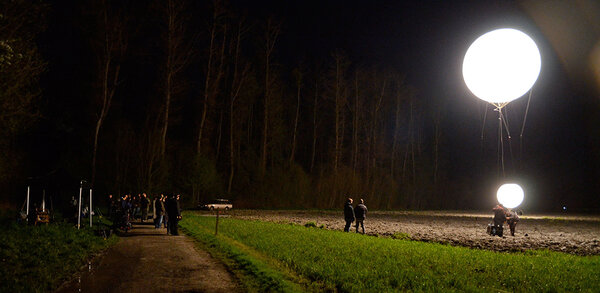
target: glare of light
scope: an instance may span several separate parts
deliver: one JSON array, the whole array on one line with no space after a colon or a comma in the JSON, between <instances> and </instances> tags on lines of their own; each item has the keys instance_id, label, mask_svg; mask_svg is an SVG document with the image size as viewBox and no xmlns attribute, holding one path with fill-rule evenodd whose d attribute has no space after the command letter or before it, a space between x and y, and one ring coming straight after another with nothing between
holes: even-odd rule
<instances>
[{"instance_id":1,"label":"glare of light","mask_svg":"<svg viewBox=\"0 0 600 293\"><path fill-rule=\"evenodd\" d=\"M538 48L533 40L526 34L518 30L507 28L490 31L476 39L466 52L463 64L463 75L466 85L473 94L482 100L492 103L507 103L524 95L535 84L541 69L541 58Z\"/></svg>"},{"instance_id":2,"label":"glare of light","mask_svg":"<svg viewBox=\"0 0 600 293\"><path fill-rule=\"evenodd\" d=\"M498 202L507 208L514 208L520 205L524 198L524 191L518 184L510 183L509 184L505 184L500 187L497 192L497 196Z\"/></svg>"}]
</instances>

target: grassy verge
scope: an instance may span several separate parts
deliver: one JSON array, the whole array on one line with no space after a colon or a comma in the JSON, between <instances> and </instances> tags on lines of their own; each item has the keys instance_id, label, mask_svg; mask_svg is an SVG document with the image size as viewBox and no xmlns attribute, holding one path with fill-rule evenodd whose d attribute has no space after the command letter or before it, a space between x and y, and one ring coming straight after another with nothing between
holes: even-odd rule
<instances>
[{"instance_id":1,"label":"grassy verge","mask_svg":"<svg viewBox=\"0 0 600 293\"><path fill-rule=\"evenodd\" d=\"M112 237L106 240L95 235L94 231L88 228L77 230L72 225L62 224L43 225L36 227L4 223L0 231L0 292L47 292L54 289L79 269L92 254L106 248L117 241L117 237Z\"/></svg>"},{"instance_id":2,"label":"grassy verge","mask_svg":"<svg viewBox=\"0 0 600 293\"><path fill-rule=\"evenodd\" d=\"M214 217L212 227L200 224L198 217L188 218L189 213L184 216L185 220L180 222L180 226L185 233L191 236L198 241L200 245L212 255L223 262L236 276L241 282L242 287L248 292L301 292L305 291L300 284L304 282L292 272L282 267L272 259L267 258L262 254L251 248L222 234L214 236Z\"/></svg>"},{"instance_id":3,"label":"grassy verge","mask_svg":"<svg viewBox=\"0 0 600 293\"><path fill-rule=\"evenodd\" d=\"M497 291L566 292L579 291L600 292L600 256L583 257L547 251L535 251L524 253L501 253L406 240L373 237L294 225L255 221L246 221L228 218L220 218L219 237L214 237L215 218L187 213L181 223L187 232L216 251L220 251L236 266L243 271L247 258L256 259L253 255L262 256L262 269L268 270L269 266L274 266L276 272L280 272L279 267L285 267L302 279L308 279L321 284L316 287L303 287L309 291L332 288L347 292L418 291ZM272 275L273 279L295 281L284 274ZM287 291L285 287L278 287L276 291ZM243 250L235 247L246 247Z\"/></svg>"}]
</instances>

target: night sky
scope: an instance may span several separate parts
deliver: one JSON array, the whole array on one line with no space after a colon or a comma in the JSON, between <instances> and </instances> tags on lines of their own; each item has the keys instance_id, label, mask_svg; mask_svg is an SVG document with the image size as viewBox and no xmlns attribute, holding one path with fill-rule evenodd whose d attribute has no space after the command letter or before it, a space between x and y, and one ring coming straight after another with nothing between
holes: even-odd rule
<instances>
[{"instance_id":1,"label":"night sky","mask_svg":"<svg viewBox=\"0 0 600 293\"><path fill-rule=\"evenodd\" d=\"M278 43L277 60L283 66L292 67L304 60L326 60L335 49L341 49L356 63L392 67L405 75L408 84L416 89L417 97L430 105L442 105L444 146L440 151L447 161L445 167L448 174L448 189L468 191L473 198L494 192L500 182L514 180L524 186L526 197L523 208L557 210L564 206L583 211L598 211L599 169L597 134L598 95L592 84L581 82L580 76L569 75L563 64L570 62L557 53L554 45L544 33L545 29L534 20L530 4L536 2L502 1L232 1L229 6L245 13L250 21L259 21L271 16L282 21L282 33ZM41 80L46 115L28 138L31 163L39 174L50 172L58 165L68 164L75 170L89 162L59 162L63 153L86 152L73 146L81 140L80 135L91 121L86 112L86 103L81 97L89 94L94 54L87 49L85 17L94 13L84 10L78 1L49 1L51 7L47 30L40 36L38 44L43 57L48 63L48 68ZM542 71L532 91L530 108L522 140L520 135L528 94L507 107L512 137L512 153L505 153L507 177L490 176L497 168L497 126L496 113L468 91L462 78L462 61L468 46L483 33L504 27L520 29L532 37L540 49L542 57ZM151 88L140 89L133 87L155 78L151 73L147 72L129 76L123 91L132 98L126 102L115 100L116 108L137 120L144 119L139 110L148 107L147 102L138 96L151 95ZM136 61L125 65L131 70L145 71L146 58L150 58L157 48L151 39L153 31L137 30L132 46L139 49L133 55ZM129 23L142 27L152 19L134 11ZM185 126L175 124L173 132L191 133ZM196 24L204 21L199 17L189 21ZM114 130L107 121L106 132ZM183 109L182 115L196 115ZM208 15L206 11L197 11L198 15ZM454 182L461 182L461 187L452 186ZM483 119L486 110L487 116L485 125ZM120 118L109 116L107 120Z\"/></svg>"}]
</instances>

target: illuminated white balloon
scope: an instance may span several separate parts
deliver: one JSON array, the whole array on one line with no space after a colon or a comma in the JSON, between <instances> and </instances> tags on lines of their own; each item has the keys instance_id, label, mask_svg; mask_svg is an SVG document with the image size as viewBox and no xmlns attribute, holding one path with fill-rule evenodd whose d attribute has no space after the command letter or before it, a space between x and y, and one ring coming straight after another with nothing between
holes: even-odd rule
<instances>
[{"instance_id":1,"label":"illuminated white balloon","mask_svg":"<svg viewBox=\"0 0 600 293\"><path fill-rule=\"evenodd\" d=\"M489 32L476 39L466 52L463 64L463 75L466 85L473 94L481 99L494 104L505 104L524 95L533 85L537 80L541 67L541 58L538 48L533 40L528 35L518 30L505 28Z\"/></svg>"},{"instance_id":2,"label":"illuminated white balloon","mask_svg":"<svg viewBox=\"0 0 600 293\"><path fill-rule=\"evenodd\" d=\"M514 208L521 204L524 198L524 191L520 186L516 184L511 183L509 184L505 184L500 187L497 192L497 198L499 202L503 205L508 208Z\"/></svg>"}]
</instances>

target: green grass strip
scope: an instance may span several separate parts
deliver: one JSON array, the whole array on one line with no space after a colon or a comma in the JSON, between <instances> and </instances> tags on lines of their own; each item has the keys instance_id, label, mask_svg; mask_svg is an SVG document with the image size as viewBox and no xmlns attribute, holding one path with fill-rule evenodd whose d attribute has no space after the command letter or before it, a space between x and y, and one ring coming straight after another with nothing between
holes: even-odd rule
<instances>
[{"instance_id":1,"label":"green grass strip","mask_svg":"<svg viewBox=\"0 0 600 293\"><path fill-rule=\"evenodd\" d=\"M219 237L214 238L214 247L219 250L226 246L225 250L235 247L232 242L240 243L267 257L271 258L305 278L320 283L320 288L334 288L339 291L350 292L426 291L490 292L495 291L526 292L600 292L600 256L584 257L548 251L532 251L524 253L502 253L414 241L372 237L353 233L346 233L294 225L226 218L220 218ZM186 213L181 224L196 237L200 234L214 234L215 218ZM242 255L244 251L234 249L235 259L244 260L250 254ZM271 287L278 291L287 291L286 287Z\"/></svg>"},{"instance_id":2,"label":"green grass strip","mask_svg":"<svg viewBox=\"0 0 600 293\"><path fill-rule=\"evenodd\" d=\"M71 225L61 224L42 225L37 227L8 224L0 228L0 292L47 292L53 290L80 268L92 254L108 247L118 241L116 236L105 240L101 237L95 236L92 229L86 228L78 230Z\"/></svg>"},{"instance_id":3,"label":"green grass strip","mask_svg":"<svg viewBox=\"0 0 600 293\"><path fill-rule=\"evenodd\" d=\"M214 231L205 226L199 221L203 217L187 217L187 214L180 223L180 227L184 232L200 242L201 246L218 259L220 259L236 276L240 280L246 292L304 292L303 288L294 281L295 277L291 272L284 270L278 270L277 264L273 263L273 261L247 247L242 243L236 241L222 234L217 236L214 235Z\"/></svg>"}]
</instances>

